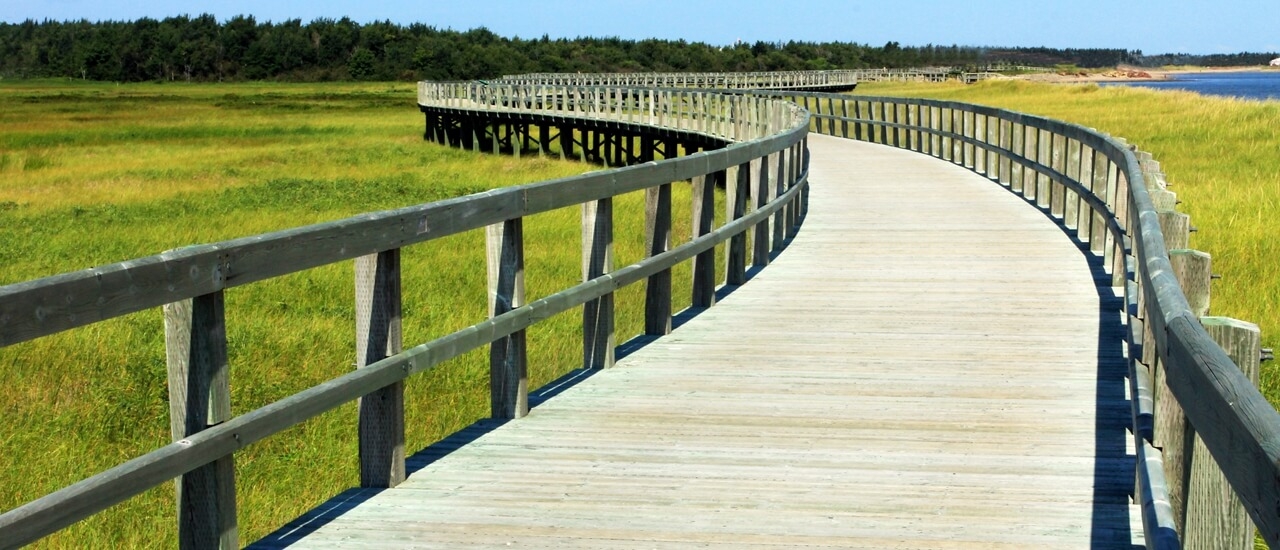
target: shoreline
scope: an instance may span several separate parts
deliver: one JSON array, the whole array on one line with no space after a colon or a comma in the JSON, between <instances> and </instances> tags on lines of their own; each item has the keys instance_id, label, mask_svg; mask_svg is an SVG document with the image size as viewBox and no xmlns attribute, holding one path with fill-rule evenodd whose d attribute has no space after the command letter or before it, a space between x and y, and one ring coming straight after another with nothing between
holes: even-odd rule
<instances>
[{"instance_id":1,"label":"shoreline","mask_svg":"<svg viewBox=\"0 0 1280 550\"><path fill-rule=\"evenodd\" d=\"M1082 72L1068 74L1058 73L1042 73L1017 76L1013 78L1039 82L1076 84L1081 83L1161 81L1174 80L1179 75L1209 73L1252 72L1280 72L1280 68L1265 66L1177 68L1167 69L1148 69L1126 66L1099 72Z\"/></svg>"}]
</instances>

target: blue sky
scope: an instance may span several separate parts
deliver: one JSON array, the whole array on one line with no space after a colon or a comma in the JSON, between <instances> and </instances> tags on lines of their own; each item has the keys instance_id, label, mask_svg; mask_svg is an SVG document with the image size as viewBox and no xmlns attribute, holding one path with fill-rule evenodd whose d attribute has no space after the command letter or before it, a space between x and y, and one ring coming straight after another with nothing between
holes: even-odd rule
<instances>
[{"instance_id":1,"label":"blue sky","mask_svg":"<svg viewBox=\"0 0 1280 550\"><path fill-rule=\"evenodd\" d=\"M897 0L877 1L795 0L629 1L603 0L478 0L464 3L452 0L306 1L189 0L185 2L150 0L8 0L0 3L0 20L8 22L49 19L130 20L146 16L156 18L184 14L213 13L220 21L241 13L272 21L348 16L359 22L388 19L403 24L415 22L460 30L483 26L503 36L539 37L616 36L629 39L658 38L730 44L736 41L849 41L880 46L891 40L906 44L1137 48L1145 53L1230 53L1244 51L1280 51L1280 0L1071 0Z\"/></svg>"}]
</instances>

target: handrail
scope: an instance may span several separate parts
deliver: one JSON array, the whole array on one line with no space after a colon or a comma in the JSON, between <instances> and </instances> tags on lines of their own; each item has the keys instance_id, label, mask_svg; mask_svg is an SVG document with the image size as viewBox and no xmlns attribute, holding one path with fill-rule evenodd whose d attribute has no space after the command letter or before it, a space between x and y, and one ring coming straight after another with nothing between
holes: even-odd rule
<instances>
[{"instance_id":1,"label":"handrail","mask_svg":"<svg viewBox=\"0 0 1280 550\"><path fill-rule=\"evenodd\" d=\"M614 86L648 88L754 89L852 89L857 85L859 70L828 70L824 71L787 71L720 73L691 73L669 72L637 73L533 73L503 76L497 83L584 86Z\"/></svg>"},{"instance_id":2,"label":"handrail","mask_svg":"<svg viewBox=\"0 0 1280 550\"><path fill-rule=\"evenodd\" d=\"M772 220L775 252L782 246L781 222L800 223L808 181L805 148L809 114L790 101L706 92L575 88L552 93L544 86L489 86L472 83L421 83L419 105L497 116L513 112L555 120L585 118L623 122L657 132L695 129L723 140L725 148L574 177L500 189L459 198L184 249L0 288L0 346L6 346L164 304L169 348L171 383L175 375L217 394L218 368L225 386L225 338L209 337L223 324L222 295L231 288L349 259L357 259L357 312L359 369L235 418L213 419L216 397L200 396L186 404L171 392L175 417L175 442L0 515L0 548L28 544L152 487L180 476L180 540L184 546L236 545L234 489L232 458L235 451L344 403L399 388L400 381L468 351L491 343L494 385L505 389L493 394L495 416L518 417L528 393L522 369L524 329L567 309L595 304L594 316L587 337L612 343L612 292L631 283L650 282L645 315L670 330L670 268L693 258L696 271L714 273L716 243L745 243L745 231L756 228L757 241ZM490 319L404 351L392 348L387 319L398 316L398 251L403 247L478 228L487 228L490 254ZM582 283L525 305L521 278L523 249L520 225L523 217L573 205L584 205L584 224L594 223L595 235L582 252L594 262L612 246L612 197L642 189L653 199L646 205L649 257L617 270L603 263ZM671 183L691 179L704 189L711 189L735 170L742 195L759 193L754 211L741 210L717 230L708 226L685 244L668 248ZM396 459L394 425L403 426L403 409L373 417L368 426L361 403L361 471L386 487L403 478L403 448ZM365 430L388 435L386 446L366 448ZM703 192L698 205L710 216L715 195ZM730 285L745 281L740 263L736 277L731 266ZM188 502L185 497L197 493L205 500ZM195 428L178 434L184 422ZM584 113L584 98L595 110ZM660 292L663 274L668 288Z\"/></svg>"},{"instance_id":3,"label":"handrail","mask_svg":"<svg viewBox=\"0 0 1280 550\"><path fill-rule=\"evenodd\" d=\"M1203 502L1192 496L1223 492L1210 484L1213 474L1192 442L1202 442L1264 539L1271 547L1280 547L1280 416L1241 369L1258 363L1256 327L1243 327L1254 335L1254 347L1238 352L1235 362L1221 346L1202 326L1201 310L1193 310L1182 285L1195 283L1207 294L1207 265L1200 284L1172 263L1164 225L1182 215L1171 212L1174 201L1149 156L1108 135L1070 123L995 108L950 101L808 93L755 92L759 95L794 97L813 112L813 131L904 148L948 160L991 178L1050 212L1089 245L1092 253L1103 256L1117 286L1125 294L1125 316L1132 330L1128 342L1133 428L1137 458L1137 489L1149 548L1179 548L1182 540L1230 537L1238 547L1251 547L1252 534L1224 531L1231 500ZM1185 246L1186 223L1183 215L1181 242ZM1197 477L1191 474L1193 453Z\"/></svg>"}]
</instances>

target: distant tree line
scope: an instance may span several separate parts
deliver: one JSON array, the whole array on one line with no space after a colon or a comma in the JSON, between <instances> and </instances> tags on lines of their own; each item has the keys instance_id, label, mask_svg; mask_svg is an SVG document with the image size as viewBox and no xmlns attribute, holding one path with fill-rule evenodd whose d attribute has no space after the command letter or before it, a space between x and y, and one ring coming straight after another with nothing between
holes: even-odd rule
<instances>
[{"instance_id":1,"label":"distant tree line","mask_svg":"<svg viewBox=\"0 0 1280 550\"><path fill-rule=\"evenodd\" d=\"M417 23L404 26L387 21L359 24L347 18L261 22L250 16L237 16L222 22L208 14L130 21L25 21L17 24L0 23L0 78L69 77L103 81L342 80L471 80L528 72L756 71L965 66L1003 62L1038 65L1073 64L1084 67L1113 66L1120 63L1141 64L1141 53L1112 49L986 48L951 46L903 46L894 41L878 47L849 42L759 42L720 46L681 40L625 40L617 38L531 39L501 37L483 27L461 32Z\"/></svg>"}]
</instances>

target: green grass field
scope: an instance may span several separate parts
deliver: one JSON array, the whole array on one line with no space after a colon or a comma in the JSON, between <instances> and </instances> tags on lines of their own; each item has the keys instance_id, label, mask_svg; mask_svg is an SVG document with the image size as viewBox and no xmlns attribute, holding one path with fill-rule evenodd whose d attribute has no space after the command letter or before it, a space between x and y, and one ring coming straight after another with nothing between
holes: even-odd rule
<instances>
[{"instance_id":1,"label":"green grass field","mask_svg":"<svg viewBox=\"0 0 1280 550\"><path fill-rule=\"evenodd\" d=\"M504 186L579 174L599 167L526 155L522 159L471 153L424 142L413 84L222 85L2 82L0 90L0 234L0 285L153 254L169 249L337 219L364 212L428 202ZM0 350L0 510L7 510L169 442L162 317L158 308ZM233 413L242 414L349 371L354 361L353 266L345 262L228 291L227 314ZM349 404L236 454L241 541L253 541L333 495L358 484L355 406ZM483 234L476 231L407 248L403 253L404 339L407 347L470 326L486 317ZM480 349L406 383L407 447L411 453L488 414L487 354ZM41 542L48 547L155 547L176 545L173 488L168 483ZM579 209L574 207L526 219L527 293L531 301L575 284L580 279ZM571 311L529 329L531 387L537 387L581 365L580 314ZM643 195L634 193L616 200L615 265L627 265L643 257ZM643 285L618 293L619 342L642 331ZM689 239L688 185L674 187L674 240ZM676 311L689 305L688 265L674 271Z\"/></svg>"},{"instance_id":2,"label":"green grass field","mask_svg":"<svg viewBox=\"0 0 1280 550\"><path fill-rule=\"evenodd\" d=\"M1051 117L1084 125L1121 137L1154 155L1160 162L1170 184L1198 232L1192 234L1191 247L1211 253L1214 272L1223 276L1214 283L1210 314L1238 318L1260 325L1264 348L1280 347L1280 246L1280 131L1280 101L1263 102L1209 97L1181 91L1157 91L1134 87L1100 87L1094 84L1070 85L1034 83L1015 80L992 80L969 86L957 83L933 84L866 84L859 87L858 94L925 97L983 104ZM1273 404L1280 404L1280 365L1265 362L1262 369L1262 391Z\"/></svg>"}]
</instances>

